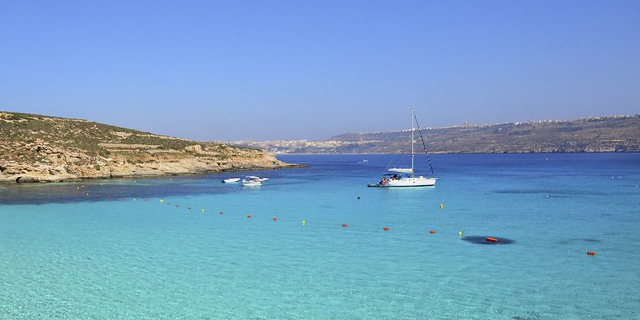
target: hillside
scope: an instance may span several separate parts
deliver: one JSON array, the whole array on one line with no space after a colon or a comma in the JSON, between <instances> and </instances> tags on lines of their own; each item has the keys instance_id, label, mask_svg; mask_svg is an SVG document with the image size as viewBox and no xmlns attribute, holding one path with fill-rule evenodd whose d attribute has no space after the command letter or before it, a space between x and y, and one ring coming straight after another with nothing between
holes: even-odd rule
<instances>
[{"instance_id":1,"label":"hillside","mask_svg":"<svg viewBox=\"0 0 640 320\"><path fill-rule=\"evenodd\" d=\"M197 142L77 119L70 119L20 113L0 112L0 182L18 182L61 181L77 179L181 174L283 167L288 165L277 160L274 155L259 150L206 142Z\"/></svg>"},{"instance_id":2,"label":"hillside","mask_svg":"<svg viewBox=\"0 0 640 320\"><path fill-rule=\"evenodd\" d=\"M423 128L422 132L430 152L451 153L529 153L552 152L640 152L640 115L633 116L620 116L585 118L581 119L521 122L489 125L459 126L436 128ZM323 141L283 141L259 143L238 143L236 144L266 149L271 152L286 153L407 153L410 149L409 141L410 129L401 131L364 133L351 133L339 135Z\"/></svg>"}]
</instances>

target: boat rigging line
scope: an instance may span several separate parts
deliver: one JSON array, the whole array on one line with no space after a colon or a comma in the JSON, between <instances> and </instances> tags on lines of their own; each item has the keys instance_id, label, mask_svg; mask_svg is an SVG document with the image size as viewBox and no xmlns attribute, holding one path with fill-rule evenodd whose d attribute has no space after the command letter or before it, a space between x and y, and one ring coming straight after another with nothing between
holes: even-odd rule
<instances>
[{"instance_id":1,"label":"boat rigging line","mask_svg":"<svg viewBox=\"0 0 640 320\"><path fill-rule=\"evenodd\" d=\"M432 165L428 152L425 141L424 142L423 136L421 132L421 128L418 122L417 118L414 113L414 116L413 114L417 127L418 125L418 130L425 152L430 169L434 177L436 176L434 171Z\"/></svg>"}]
</instances>

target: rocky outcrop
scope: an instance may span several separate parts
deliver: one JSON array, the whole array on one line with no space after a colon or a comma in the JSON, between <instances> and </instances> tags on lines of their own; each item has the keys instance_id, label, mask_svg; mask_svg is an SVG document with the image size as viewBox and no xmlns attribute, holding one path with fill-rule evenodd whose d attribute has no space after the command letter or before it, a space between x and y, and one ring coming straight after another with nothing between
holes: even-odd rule
<instances>
[{"instance_id":1,"label":"rocky outcrop","mask_svg":"<svg viewBox=\"0 0 640 320\"><path fill-rule=\"evenodd\" d=\"M195 142L183 139L163 136L81 120L49 117L34 115L0 112L0 182L11 183L36 182L53 182L82 179L188 174L234 170L268 169L292 166L276 159L274 155L260 150L203 142Z\"/></svg>"}]
</instances>

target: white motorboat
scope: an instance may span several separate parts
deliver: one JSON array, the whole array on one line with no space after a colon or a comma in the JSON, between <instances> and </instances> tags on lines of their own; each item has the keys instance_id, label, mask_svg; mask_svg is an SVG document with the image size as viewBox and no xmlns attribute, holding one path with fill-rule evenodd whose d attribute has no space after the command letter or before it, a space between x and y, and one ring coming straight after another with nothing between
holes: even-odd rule
<instances>
[{"instance_id":1,"label":"white motorboat","mask_svg":"<svg viewBox=\"0 0 640 320\"><path fill-rule=\"evenodd\" d=\"M259 177L253 176L246 176L242 181L243 186L250 187L252 187L261 186L262 184Z\"/></svg>"},{"instance_id":2,"label":"white motorboat","mask_svg":"<svg viewBox=\"0 0 640 320\"><path fill-rule=\"evenodd\" d=\"M413 109L411 109L411 168L392 168L387 170L394 174L386 174L382 176L381 181L377 184L371 184L370 187L414 187L435 186L437 178L436 179L427 151L426 146L420 132L420 137L422 141L432 175L431 177L418 176L414 175L414 130L415 132L414 123L414 118L416 121Z\"/></svg>"},{"instance_id":3,"label":"white motorboat","mask_svg":"<svg viewBox=\"0 0 640 320\"><path fill-rule=\"evenodd\" d=\"M238 178L229 178L225 179L222 179L222 182L225 183L236 183L240 181L242 179Z\"/></svg>"}]
</instances>

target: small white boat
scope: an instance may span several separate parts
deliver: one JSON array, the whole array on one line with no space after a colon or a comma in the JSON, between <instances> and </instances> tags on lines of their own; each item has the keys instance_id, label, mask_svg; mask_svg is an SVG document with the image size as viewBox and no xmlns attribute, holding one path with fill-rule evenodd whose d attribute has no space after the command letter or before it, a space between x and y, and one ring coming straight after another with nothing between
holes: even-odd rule
<instances>
[{"instance_id":1,"label":"small white boat","mask_svg":"<svg viewBox=\"0 0 640 320\"><path fill-rule=\"evenodd\" d=\"M246 176L242 181L243 186L250 187L261 186L262 184L259 177L253 176Z\"/></svg>"},{"instance_id":2,"label":"small white boat","mask_svg":"<svg viewBox=\"0 0 640 320\"><path fill-rule=\"evenodd\" d=\"M226 179L222 179L222 182L225 183L236 183L240 181L240 178L228 178Z\"/></svg>"}]
</instances>

